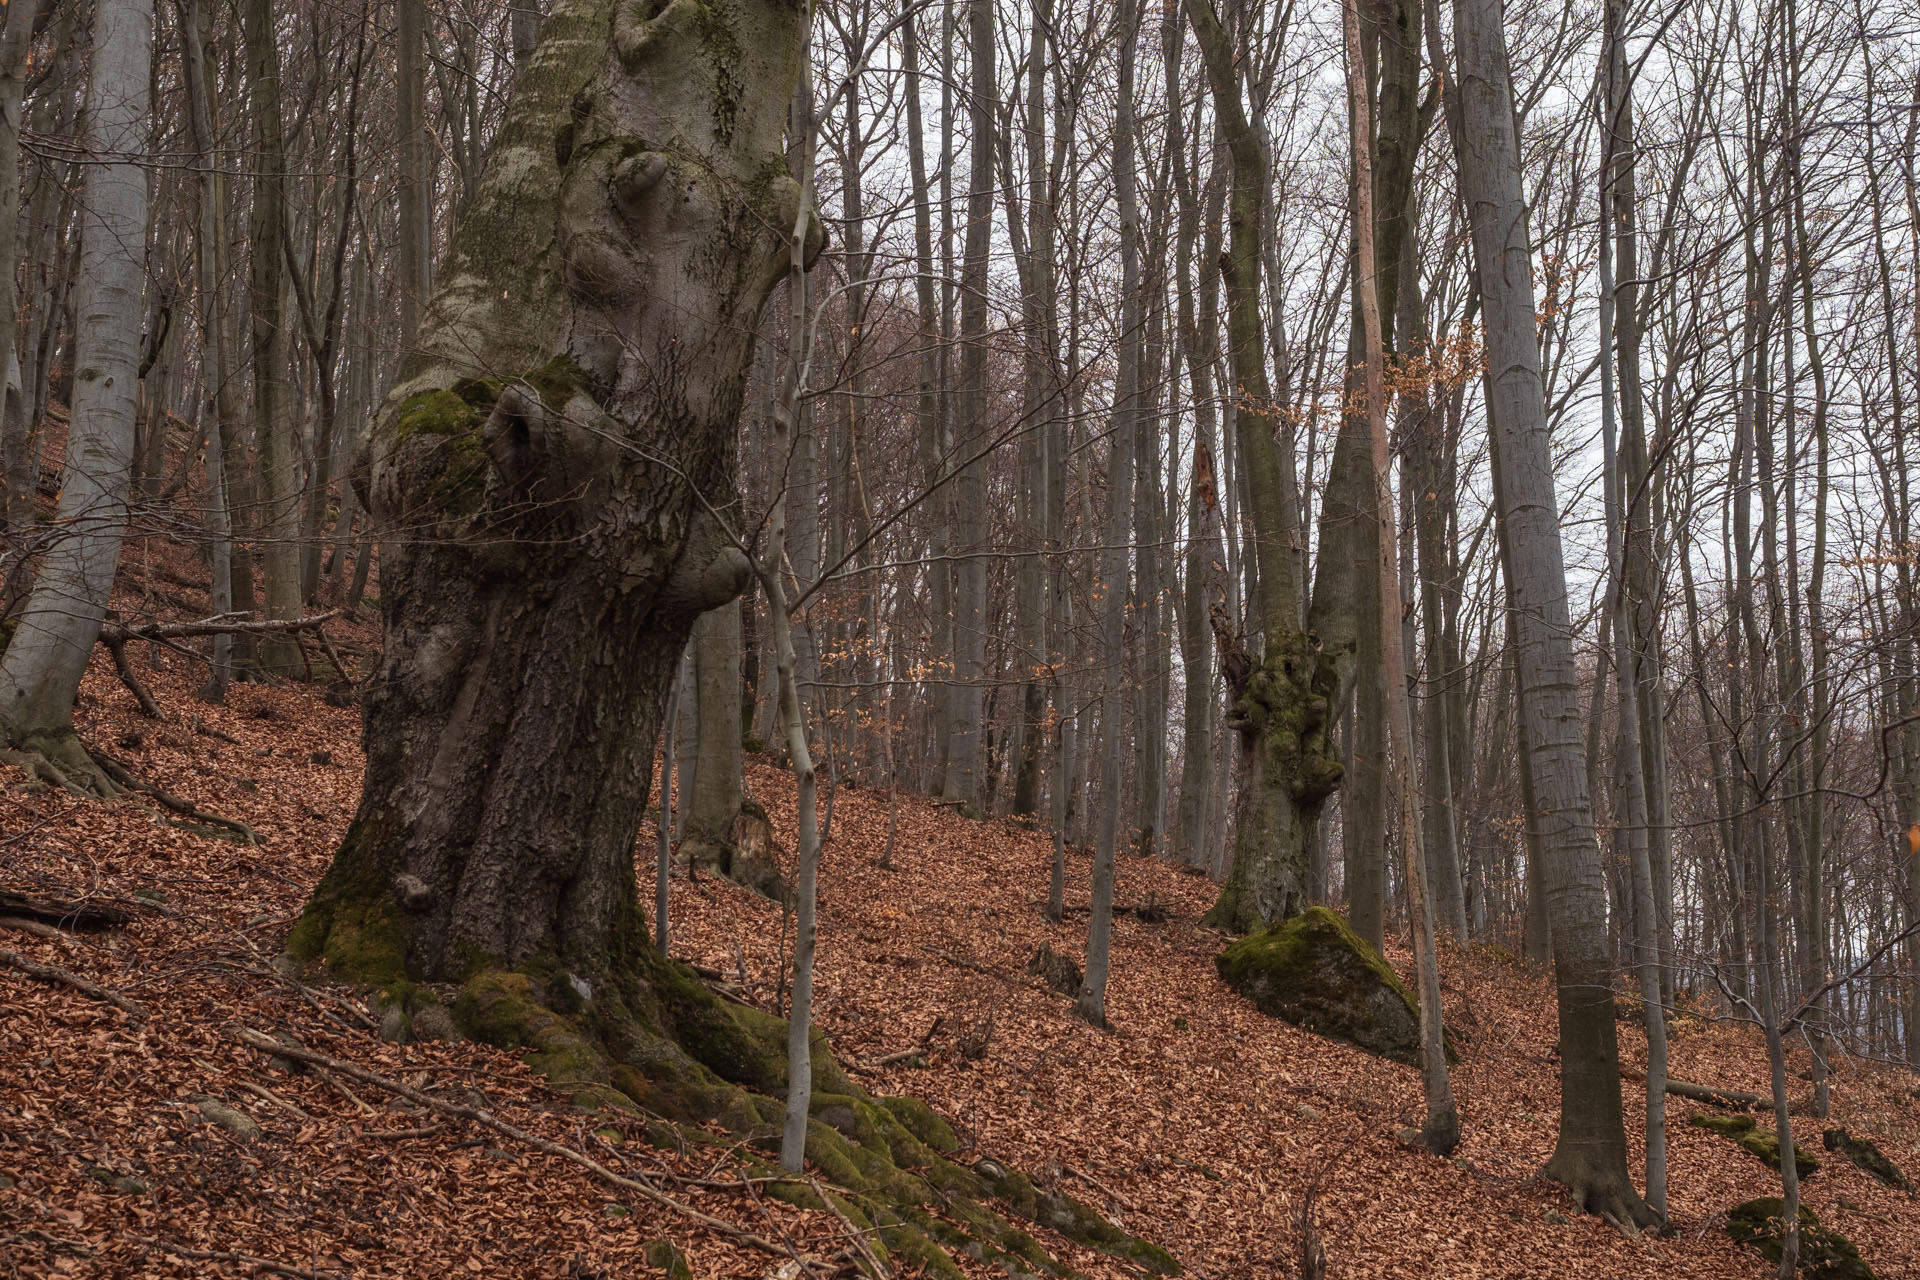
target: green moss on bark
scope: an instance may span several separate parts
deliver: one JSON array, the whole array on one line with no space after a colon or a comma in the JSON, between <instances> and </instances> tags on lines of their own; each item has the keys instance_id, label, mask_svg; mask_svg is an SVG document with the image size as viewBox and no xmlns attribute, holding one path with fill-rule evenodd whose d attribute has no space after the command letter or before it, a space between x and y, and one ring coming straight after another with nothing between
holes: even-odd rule
<instances>
[{"instance_id":1,"label":"green moss on bark","mask_svg":"<svg viewBox=\"0 0 1920 1280\"><path fill-rule=\"evenodd\" d=\"M315 896L287 937L284 949L289 956L303 964L319 964L343 980L362 985L386 988L405 979L404 949L398 909L385 897L325 899Z\"/></svg>"}]
</instances>

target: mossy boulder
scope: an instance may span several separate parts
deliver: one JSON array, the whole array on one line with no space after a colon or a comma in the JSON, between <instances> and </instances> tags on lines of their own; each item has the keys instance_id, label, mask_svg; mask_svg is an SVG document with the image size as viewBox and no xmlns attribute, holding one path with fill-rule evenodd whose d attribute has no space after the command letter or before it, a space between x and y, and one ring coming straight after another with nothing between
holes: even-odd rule
<instances>
[{"instance_id":1,"label":"mossy boulder","mask_svg":"<svg viewBox=\"0 0 1920 1280\"><path fill-rule=\"evenodd\" d=\"M1844 1128L1832 1128L1823 1131L1823 1144L1827 1150L1841 1153L1854 1164L1870 1174L1886 1186L1903 1191L1911 1190L1909 1181L1901 1170L1885 1156L1871 1139L1853 1137Z\"/></svg>"},{"instance_id":2,"label":"mossy boulder","mask_svg":"<svg viewBox=\"0 0 1920 1280\"><path fill-rule=\"evenodd\" d=\"M1847 1238L1820 1225L1817 1214L1803 1204L1799 1210L1799 1273L1811 1280L1878 1280L1877 1275ZM1785 1205L1781 1197L1764 1197L1741 1204L1728 1211L1727 1232L1734 1240L1759 1250L1768 1261L1779 1264L1784 1252Z\"/></svg>"},{"instance_id":3,"label":"mossy boulder","mask_svg":"<svg viewBox=\"0 0 1920 1280\"><path fill-rule=\"evenodd\" d=\"M1782 1158L1778 1134L1773 1130L1762 1127L1750 1116L1696 1115L1689 1118L1694 1127L1718 1134L1736 1143L1775 1170L1780 1170ZM1805 1179L1818 1170L1819 1162L1796 1143L1794 1147L1794 1157L1798 1178Z\"/></svg>"},{"instance_id":4,"label":"mossy boulder","mask_svg":"<svg viewBox=\"0 0 1920 1280\"><path fill-rule=\"evenodd\" d=\"M1252 1000L1262 1012L1397 1062L1419 1066L1419 1016L1416 998L1379 954L1334 911L1315 906L1277 928L1248 935L1228 946L1215 963L1224 982Z\"/></svg>"},{"instance_id":5,"label":"mossy boulder","mask_svg":"<svg viewBox=\"0 0 1920 1280\"><path fill-rule=\"evenodd\" d=\"M672 1241L665 1239L656 1239L647 1242L643 1247L643 1255L649 1265L665 1274L669 1280L693 1280L693 1272L685 1255Z\"/></svg>"}]
</instances>

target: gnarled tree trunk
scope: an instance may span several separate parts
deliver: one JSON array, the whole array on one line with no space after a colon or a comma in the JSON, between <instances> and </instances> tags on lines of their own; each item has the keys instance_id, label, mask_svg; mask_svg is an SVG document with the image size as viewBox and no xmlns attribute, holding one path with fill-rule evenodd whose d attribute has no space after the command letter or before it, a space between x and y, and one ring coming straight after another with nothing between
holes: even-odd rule
<instances>
[{"instance_id":1,"label":"gnarled tree trunk","mask_svg":"<svg viewBox=\"0 0 1920 1280\"><path fill-rule=\"evenodd\" d=\"M415 345L371 432L370 499L386 537L381 579L386 650L366 706L367 774L362 802L334 862L288 941L289 951L362 981L459 980L510 969L543 985L536 1002L585 1012L615 1054L646 944L632 861L666 694L695 617L738 594L751 568L711 510L727 508L734 488L736 427L758 312L784 268L799 193L782 157L782 124L804 50L801 7L781 0L561 0L518 86L487 171L456 235Z\"/></svg>"}]
</instances>

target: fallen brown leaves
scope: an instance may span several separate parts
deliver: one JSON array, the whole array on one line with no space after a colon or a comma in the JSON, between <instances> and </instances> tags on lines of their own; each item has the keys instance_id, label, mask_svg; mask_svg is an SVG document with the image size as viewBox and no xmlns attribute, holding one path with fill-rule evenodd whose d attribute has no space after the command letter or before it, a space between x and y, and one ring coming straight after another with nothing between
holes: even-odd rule
<instances>
[{"instance_id":1,"label":"fallen brown leaves","mask_svg":"<svg viewBox=\"0 0 1920 1280\"><path fill-rule=\"evenodd\" d=\"M573 1157L658 1188L701 1214L819 1259L856 1253L846 1223L761 1196L722 1146L660 1152L627 1126L570 1110L509 1054L468 1044L386 1045L372 1035L372 1010L351 993L307 990L274 974L269 962L355 808L361 763L356 713L326 706L316 688L238 686L220 709L191 701L202 675L178 655L137 645L130 650L169 721L147 721L98 654L79 708L84 734L196 807L244 822L265 840L258 848L214 838L134 799L108 804L0 790L0 887L38 897L132 905L132 923L107 934L5 930L0 947L118 995L149 1015L144 1023L68 984L0 965L0 1277L229 1275L570 1277L651 1275L643 1245L669 1237L702 1276L764 1276L779 1263L734 1235L604 1180ZM817 1018L874 1089L925 1097L972 1147L1058 1181L1129 1230L1167 1245L1203 1280L1295 1274L1306 1190L1331 1277L1763 1277L1770 1269L1718 1231L1724 1208L1772 1189L1773 1175L1734 1145L1685 1125L1691 1102L1671 1100L1673 1238L1633 1242L1576 1211L1558 1188L1528 1183L1552 1148L1558 1099L1551 993L1543 976L1466 951L1445 957L1448 1011L1465 1053L1455 1077L1465 1135L1458 1161L1439 1161L1396 1143L1394 1131L1422 1114L1417 1074L1264 1018L1214 979L1219 936L1197 925L1212 888L1161 864L1122 859L1117 901L1165 908L1164 921L1117 918L1109 1032L1091 1030L1024 965L1043 941L1076 958L1083 951L1089 860L1072 859L1068 922L1050 926L1039 912L1049 853L1046 837L904 800L893 871L875 867L889 826L885 792L841 788L822 874ZM675 951L772 1007L783 988L780 908L720 881L673 882ZM1920 1227L1905 1197L1831 1158L1804 1187L1809 1203L1890 1278L1920 1274ZM1835 1122L1871 1136L1909 1172L1920 1170L1920 1136L1908 1074L1844 1062L1835 1083ZM1747 1028L1681 1023L1673 1041L1674 1074L1723 1088L1765 1091L1765 1056ZM233 1024L278 1032L445 1105L398 1097L358 1080L275 1068L233 1036ZM792 779L757 760L748 779L791 849ZM214 1097L261 1127L250 1142L207 1120L192 1097ZM1049 1245L1093 1276L1133 1276L1128 1268L1048 1236ZM526 1142L461 1112L495 1115ZM1628 1057L1640 1065L1638 1035L1622 1026ZM1630 1123L1639 1123L1638 1090L1627 1086Z\"/></svg>"},{"instance_id":2,"label":"fallen brown leaves","mask_svg":"<svg viewBox=\"0 0 1920 1280\"><path fill-rule=\"evenodd\" d=\"M1765 1277L1772 1268L1722 1235L1720 1214L1738 1201L1778 1191L1774 1174L1741 1150L1685 1124L1694 1103L1669 1099L1673 1237L1633 1241L1577 1211L1560 1187L1530 1182L1554 1146L1559 1091L1552 993L1544 974L1467 949L1443 958L1448 1020L1462 1040L1463 1061L1453 1075L1465 1132L1457 1161L1440 1161L1396 1142L1395 1131L1424 1115L1418 1073L1266 1018L1218 982L1212 962L1224 939L1197 923L1215 893L1207 882L1155 861L1122 858L1115 901L1166 908L1164 924L1117 915L1109 1009L1115 1032L1091 1030L1024 965L1043 942L1079 959L1084 951L1091 858L1071 858L1067 922L1051 926L1042 915L1051 839L1004 822L976 823L914 800L903 801L893 872L876 868L889 824L885 791L842 788L822 869L817 1014L843 1056L885 1066L869 1086L924 1097L952 1121L966 1143L1058 1179L1125 1227L1171 1248L1197 1276L1297 1275L1301 1236L1295 1211L1316 1179L1313 1213L1331 1277ZM674 883L673 934L680 952L733 976L744 955L747 987L769 999L779 984L779 908L722 882ZM1907 1200L1843 1161L1829 1160L1803 1191L1823 1220L1853 1237L1884 1277L1920 1275L1920 1227ZM1920 1169L1920 1138L1910 1073L1855 1062L1837 1067L1834 1121L1872 1131L1895 1162ZM1683 1022L1673 1038L1674 1074L1728 1088L1766 1091L1767 1066L1761 1041L1746 1027ZM773 816L782 847L793 847L791 777L753 760L748 783ZM1644 1095L1625 1087L1636 1165ZM970 1059L965 1039L992 1013L992 1043ZM1644 1039L1623 1024L1623 1052L1643 1068ZM940 1020L924 1070L912 1066L928 1026ZM1084 1255L1075 1262L1095 1275L1127 1272ZM1389 947L1403 973L1410 958Z\"/></svg>"}]
</instances>

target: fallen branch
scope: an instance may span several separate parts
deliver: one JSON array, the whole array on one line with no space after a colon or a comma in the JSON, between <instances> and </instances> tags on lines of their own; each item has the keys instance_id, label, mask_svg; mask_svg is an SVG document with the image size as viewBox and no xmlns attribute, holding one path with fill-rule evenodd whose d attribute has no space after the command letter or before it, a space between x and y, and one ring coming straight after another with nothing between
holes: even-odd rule
<instances>
[{"instance_id":1,"label":"fallen branch","mask_svg":"<svg viewBox=\"0 0 1920 1280\"><path fill-rule=\"evenodd\" d=\"M34 919L10 916L0 916L0 929L10 929L28 933L48 940L58 940L66 937L61 931L53 926Z\"/></svg>"},{"instance_id":2,"label":"fallen branch","mask_svg":"<svg viewBox=\"0 0 1920 1280\"><path fill-rule=\"evenodd\" d=\"M436 1122L432 1124L413 1128L394 1130L372 1130L361 1132L360 1137L379 1140L402 1140L435 1136L447 1130L445 1124Z\"/></svg>"},{"instance_id":3,"label":"fallen branch","mask_svg":"<svg viewBox=\"0 0 1920 1280\"><path fill-rule=\"evenodd\" d=\"M103 929L129 924L134 918L130 912L91 901L36 898L0 889L0 912L8 917L29 919L61 929Z\"/></svg>"},{"instance_id":4,"label":"fallen branch","mask_svg":"<svg viewBox=\"0 0 1920 1280\"><path fill-rule=\"evenodd\" d=\"M1067 1165L1063 1171L1069 1176L1078 1178L1104 1194L1128 1212L1137 1212L1136 1207L1127 1199L1082 1168Z\"/></svg>"},{"instance_id":5,"label":"fallen branch","mask_svg":"<svg viewBox=\"0 0 1920 1280\"><path fill-rule=\"evenodd\" d=\"M945 1021L944 1016L937 1016L916 1046L886 1054L874 1059L848 1062L847 1066L851 1069L870 1073L879 1071L889 1066L918 1057L925 1057L931 1054L932 1042Z\"/></svg>"},{"instance_id":6,"label":"fallen branch","mask_svg":"<svg viewBox=\"0 0 1920 1280\"><path fill-rule=\"evenodd\" d=\"M98 640L110 652L118 679L134 696L143 715L153 720L166 720L165 714L134 672L125 652L127 644L140 639L162 644L197 661L202 656L174 642L180 639L222 635L252 635L296 632L320 627L340 612L336 609L322 614L295 619L254 621L242 620L234 615L222 615L189 623L127 625L112 621L102 622Z\"/></svg>"},{"instance_id":7,"label":"fallen branch","mask_svg":"<svg viewBox=\"0 0 1920 1280\"><path fill-rule=\"evenodd\" d=\"M257 635L301 631L318 627L340 614L337 608L316 615L286 620L241 620L238 615L219 615L194 622L129 626L113 621L102 622L101 642L123 644L133 640L164 640L224 635Z\"/></svg>"},{"instance_id":8,"label":"fallen branch","mask_svg":"<svg viewBox=\"0 0 1920 1280\"><path fill-rule=\"evenodd\" d=\"M238 1263L262 1271L293 1277L297 1280L342 1280L346 1273L339 1270L319 1270L300 1267L233 1251L192 1249L152 1237L129 1235L124 1238L195 1261L218 1261Z\"/></svg>"},{"instance_id":9,"label":"fallen branch","mask_svg":"<svg viewBox=\"0 0 1920 1280\"><path fill-rule=\"evenodd\" d=\"M1717 1089L1668 1077L1665 1085L1667 1093L1712 1105L1744 1110L1758 1109L1762 1104L1762 1099L1755 1094L1738 1091Z\"/></svg>"},{"instance_id":10,"label":"fallen branch","mask_svg":"<svg viewBox=\"0 0 1920 1280\"><path fill-rule=\"evenodd\" d=\"M344 1075L445 1114L472 1121L587 1170L606 1184L637 1194L724 1235L776 1257L789 1258L790 1250L756 1233L746 1231L704 1213L642 1182L616 1173L586 1155L547 1140L501 1120L486 1110L449 1102L346 1061L302 1047L292 1046L252 1029L234 1026L233 1033L241 1042L264 1054L289 1058Z\"/></svg>"},{"instance_id":11,"label":"fallen branch","mask_svg":"<svg viewBox=\"0 0 1920 1280\"><path fill-rule=\"evenodd\" d=\"M809 1176L808 1181L815 1193L845 1228L858 1255L866 1262L872 1275L880 1280L888 1280L892 1274L890 1269L884 1266L872 1250L863 1233L840 1209L816 1178Z\"/></svg>"},{"instance_id":12,"label":"fallen branch","mask_svg":"<svg viewBox=\"0 0 1920 1280\"><path fill-rule=\"evenodd\" d=\"M13 967L45 983L70 987L98 1000L111 1004L126 1014L136 1023L144 1023L148 1016L144 1008L130 999L59 967L32 961L9 950L0 949L0 963Z\"/></svg>"}]
</instances>

